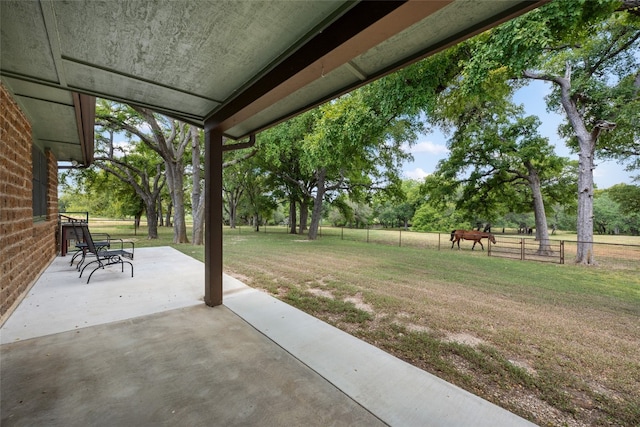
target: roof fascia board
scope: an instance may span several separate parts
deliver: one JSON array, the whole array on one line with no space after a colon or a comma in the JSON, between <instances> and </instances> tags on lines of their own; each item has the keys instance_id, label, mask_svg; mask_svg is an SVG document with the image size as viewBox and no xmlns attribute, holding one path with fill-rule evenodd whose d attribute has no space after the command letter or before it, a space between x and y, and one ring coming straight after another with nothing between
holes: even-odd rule
<instances>
[{"instance_id":1,"label":"roof fascia board","mask_svg":"<svg viewBox=\"0 0 640 427\"><path fill-rule=\"evenodd\" d=\"M320 57L312 63L268 93L257 99L250 105L244 108L225 120L220 125L223 131L232 128L236 123L244 121L266 108L276 100L281 99L343 65L387 39L450 4L452 0L445 1L408 1L361 31L330 52ZM330 94L315 102L307 109L361 86L385 74L377 73L369 76L362 76L359 81L337 93Z\"/></svg>"},{"instance_id":2,"label":"roof fascia board","mask_svg":"<svg viewBox=\"0 0 640 427\"><path fill-rule=\"evenodd\" d=\"M435 44L413 55L365 77L352 85L333 93L328 94L303 108L293 111L289 114L237 138L242 139L252 133L257 133L275 125L305 111L339 96L436 53L549 2L551 0L524 0L499 14ZM224 131L232 127L262 110L272 103L294 92L315 79L322 77L321 73L330 71L326 65L327 58L320 58L297 74L236 112L220 122L205 121L205 127L217 125ZM390 13L374 25L369 26L363 33L354 37L354 43L358 43L360 35L364 38L371 37L371 33L375 34L385 30L386 39L391 36L390 31L395 31L394 26L401 30L433 13L438 9L447 5L452 1L428 2L410 0L397 10ZM349 49L348 42L342 48ZM353 57L343 62L348 63ZM334 63L334 66L343 65ZM335 62L334 57L330 62Z\"/></svg>"},{"instance_id":3,"label":"roof fascia board","mask_svg":"<svg viewBox=\"0 0 640 427\"><path fill-rule=\"evenodd\" d=\"M94 96L76 93L72 93L74 104L78 134L82 153L84 167L88 166L93 162L94 150L94 129L95 121L96 99Z\"/></svg>"},{"instance_id":4,"label":"roof fascia board","mask_svg":"<svg viewBox=\"0 0 640 427\"><path fill-rule=\"evenodd\" d=\"M326 55L341 45L357 35L407 2L408 1L364 1L357 4L323 30L319 32L307 42L256 81L244 89L233 99L227 102L210 114L205 121L205 129L218 128L223 122L277 87L289 79L295 76L302 70L317 61L317 57Z\"/></svg>"}]
</instances>

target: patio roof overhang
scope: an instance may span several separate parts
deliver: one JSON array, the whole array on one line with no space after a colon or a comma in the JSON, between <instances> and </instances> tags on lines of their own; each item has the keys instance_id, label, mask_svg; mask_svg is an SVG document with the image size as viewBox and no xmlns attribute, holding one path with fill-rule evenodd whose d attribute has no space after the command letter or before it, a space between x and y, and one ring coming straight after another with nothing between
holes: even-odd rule
<instances>
[{"instance_id":1,"label":"patio roof overhang","mask_svg":"<svg viewBox=\"0 0 640 427\"><path fill-rule=\"evenodd\" d=\"M254 133L535 7L543 1L501 0L390 1L358 2L339 0L311 1L150 1L5 1L0 2L0 71L3 82L12 92L32 121L34 136L43 147L52 149L60 161L74 160L87 165L91 160L92 122L86 120L92 113L92 97L100 97L146 107L200 127L220 127L227 138L238 139Z\"/></svg>"},{"instance_id":2,"label":"patio roof overhang","mask_svg":"<svg viewBox=\"0 0 640 427\"><path fill-rule=\"evenodd\" d=\"M138 105L206 129L207 133L207 204L217 208L207 210L207 224L221 223L217 205L221 203L222 136L237 140L253 134L543 4L548 0L347 1L343 0L304 1L242 0L221 1L179 0L82 0L69 2L41 0L5 0L0 2L0 76L31 121L35 143L53 151L59 161L74 161L87 166L92 161L95 97ZM214 280L219 288L220 302L207 301L209 305L221 303L222 269L221 234L207 235L207 282Z\"/></svg>"}]
</instances>

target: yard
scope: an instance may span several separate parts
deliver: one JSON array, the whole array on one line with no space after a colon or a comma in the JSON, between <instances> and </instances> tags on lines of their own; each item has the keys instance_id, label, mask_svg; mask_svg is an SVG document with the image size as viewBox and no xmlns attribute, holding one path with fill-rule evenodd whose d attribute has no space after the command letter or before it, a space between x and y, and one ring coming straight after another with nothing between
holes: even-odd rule
<instances>
[{"instance_id":1,"label":"yard","mask_svg":"<svg viewBox=\"0 0 640 427\"><path fill-rule=\"evenodd\" d=\"M640 275L637 268L614 269L520 261L487 256L481 252L372 244L328 236L312 242L303 237L282 233L254 233L246 229L225 231L224 271L253 287L263 289L291 304L395 355L541 425L640 425ZM161 240L152 242L137 236L139 246L168 244L171 230L163 229ZM203 248L176 244L177 249L202 261ZM131 229L108 227L113 235L130 237Z\"/></svg>"}]
</instances>

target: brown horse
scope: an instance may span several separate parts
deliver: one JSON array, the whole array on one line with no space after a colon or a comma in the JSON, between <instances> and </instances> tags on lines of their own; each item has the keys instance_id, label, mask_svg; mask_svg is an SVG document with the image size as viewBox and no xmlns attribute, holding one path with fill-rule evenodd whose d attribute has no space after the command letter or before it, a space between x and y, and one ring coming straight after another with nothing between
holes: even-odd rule
<instances>
[{"instance_id":1,"label":"brown horse","mask_svg":"<svg viewBox=\"0 0 640 427\"><path fill-rule=\"evenodd\" d=\"M451 233L452 249L457 241L458 247L460 250L460 240L473 240L474 243L471 250L474 250L476 243L480 243L483 251L484 247L481 241L482 238L487 238L494 244L496 243L496 239L492 233L476 231L462 230L453 230Z\"/></svg>"}]
</instances>

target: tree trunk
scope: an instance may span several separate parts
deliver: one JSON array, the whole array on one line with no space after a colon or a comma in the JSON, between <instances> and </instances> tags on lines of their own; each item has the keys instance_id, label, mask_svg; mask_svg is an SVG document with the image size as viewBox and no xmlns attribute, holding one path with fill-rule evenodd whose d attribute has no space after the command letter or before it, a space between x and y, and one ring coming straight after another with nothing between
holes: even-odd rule
<instances>
[{"instance_id":1,"label":"tree trunk","mask_svg":"<svg viewBox=\"0 0 640 427\"><path fill-rule=\"evenodd\" d=\"M537 254L541 255L550 255L552 252L549 240L549 236L547 227L547 223L539 176L536 169L533 168L531 164L527 162L526 166L528 170L528 179L533 196L534 212L536 231L536 238L539 243Z\"/></svg>"},{"instance_id":2,"label":"tree trunk","mask_svg":"<svg viewBox=\"0 0 640 427\"><path fill-rule=\"evenodd\" d=\"M157 212L158 224L160 227L164 226L164 222L162 205L162 201L161 197L158 197L157 206Z\"/></svg>"},{"instance_id":3,"label":"tree trunk","mask_svg":"<svg viewBox=\"0 0 640 427\"><path fill-rule=\"evenodd\" d=\"M205 194L204 191L200 197L198 207L193 214L193 219L194 223L193 228L193 245L200 245L204 244L204 227L205 199Z\"/></svg>"},{"instance_id":4,"label":"tree trunk","mask_svg":"<svg viewBox=\"0 0 640 427\"><path fill-rule=\"evenodd\" d=\"M168 227L172 227L171 219L173 203L170 201L167 207L166 213L165 226Z\"/></svg>"},{"instance_id":5,"label":"tree trunk","mask_svg":"<svg viewBox=\"0 0 640 427\"><path fill-rule=\"evenodd\" d=\"M561 102L578 140L579 144L578 206L577 225L577 250L576 263L585 264L595 264L595 258L593 252L593 204L594 196L593 179L595 142L598 135L588 131L574 99L571 96L571 84L570 80L571 72L570 66L567 62L565 78L557 78L555 82L561 87Z\"/></svg>"},{"instance_id":6,"label":"tree trunk","mask_svg":"<svg viewBox=\"0 0 640 427\"><path fill-rule=\"evenodd\" d=\"M180 164L167 162L166 166L167 172L167 181L170 187L170 194L172 199L174 214L173 228L174 232L173 243L188 243L185 219L184 194L184 178L182 166Z\"/></svg>"},{"instance_id":7,"label":"tree trunk","mask_svg":"<svg viewBox=\"0 0 640 427\"><path fill-rule=\"evenodd\" d=\"M302 234L307 230L308 216L308 209L307 198L303 197L300 203L300 216L299 233Z\"/></svg>"},{"instance_id":8,"label":"tree trunk","mask_svg":"<svg viewBox=\"0 0 640 427\"><path fill-rule=\"evenodd\" d=\"M148 171L139 169L129 164L124 163L114 156L114 132L111 128L109 131L109 138L97 138L98 142L106 143L106 149L102 149L99 155L94 156L94 164L105 171L131 186L144 204L144 209L147 213L148 235L149 239L158 239L158 217L157 206L160 198L160 194L165 183L165 178L160 164L156 165L155 175L152 183Z\"/></svg>"},{"instance_id":9,"label":"tree trunk","mask_svg":"<svg viewBox=\"0 0 640 427\"><path fill-rule=\"evenodd\" d=\"M154 199L145 198L144 201L147 219L148 236L146 237L149 239L158 239L158 217L156 209L156 200Z\"/></svg>"},{"instance_id":10,"label":"tree trunk","mask_svg":"<svg viewBox=\"0 0 640 427\"><path fill-rule=\"evenodd\" d=\"M140 228L141 221L141 217L144 212L144 209L135 214L134 223L134 228L136 236L137 234L137 229Z\"/></svg>"},{"instance_id":11,"label":"tree trunk","mask_svg":"<svg viewBox=\"0 0 640 427\"><path fill-rule=\"evenodd\" d=\"M229 202L229 209L228 207L229 214L229 218L230 228L234 229L236 228L237 216L237 204L233 198L231 198Z\"/></svg>"},{"instance_id":12,"label":"tree trunk","mask_svg":"<svg viewBox=\"0 0 640 427\"><path fill-rule=\"evenodd\" d=\"M576 263L587 264L595 264L595 260L593 252L593 201L594 197L593 182L593 149L589 146L591 141L584 141L578 138L580 142L579 165L578 188L577 240L577 250Z\"/></svg>"},{"instance_id":13,"label":"tree trunk","mask_svg":"<svg viewBox=\"0 0 640 427\"><path fill-rule=\"evenodd\" d=\"M293 195L290 199L289 208L289 218L290 234L297 234L296 227L297 229L297 220L296 201Z\"/></svg>"},{"instance_id":14,"label":"tree trunk","mask_svg":"<svg viewBox=\"0 0 640 427\"><path fill-rule=\"evenodd\" d=\"M196 127L191 127L192 163L192 182L193 186L192 193L192 212L193 222L192 239L193 245L203 245L204 219L204 209L202 209L202 215L197 214L203 204L204 198L204 194L201 190L201 178L200 145L199 132Z\"/></svg>"},{"instance_id":15,"label":"tree trunk","mask_svg":"<svg viewBox=\"0 0 640 427\"><path fill-rule=\"evenodd\" d=\"M237 187L225 192L227 195L227 209L229 214L229 218L230 228L235 229L237 224L238 207L243 190Z\"/></svg>"},{"instance_id":16,"label":"tree trunk","mask_svg":"<svg viewBox=\"0 0 640 427\"><path fill-rule=\"evenodd\" d=\"M308 237L309 240L316 240L318 233L319 225L322 213L322 206L324 195L326 191L325 184L326 175L326 171L324 168L317 172L317 191L314 199L314 203L313 207L311 220L309 228Z\"/></svg>"},{"instance_id":17,"label":"tree trunk","mask_svg":"<svg viewBox=\"0 0 640 427\"><path fill-rule=\"evenodd\" d=\"M131 131L140 137L147 145L161 156L165 163L166 180L173 205L174 212L174 234L173 243L188 243L186 229L184 199L184 170L183 157L186 147L191 141L192 132L188 124L177 122L171 122L170 134L166 133L166 129L159 124L152 111L141 107L132 106L132 108L142 116L151 128L153 139L138 133L134 130Z\"/></svg>"},{"instance_id":18,"label":"tree trunk","mask_svg":"<svg viewBox=\"0 0 640 427\"><path fill-rule=\"evenodd\" d=\"M257 232L261 231L260 230L259 223L259 216L256 212L253 216L254 231Z\"/></svg>"}]
</instances>

